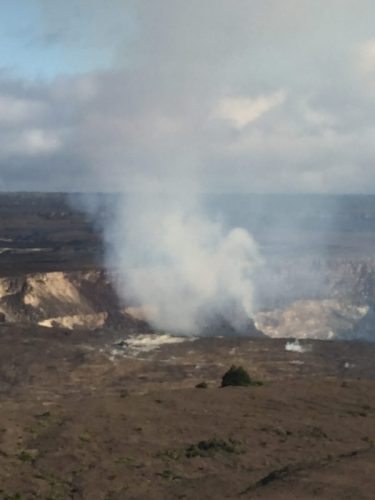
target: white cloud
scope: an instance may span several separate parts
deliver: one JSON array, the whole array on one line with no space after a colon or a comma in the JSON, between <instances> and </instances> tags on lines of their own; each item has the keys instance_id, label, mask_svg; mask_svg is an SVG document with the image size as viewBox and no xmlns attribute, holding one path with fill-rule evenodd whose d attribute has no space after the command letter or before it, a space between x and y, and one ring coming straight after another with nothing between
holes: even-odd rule
<instances>
[{"instance_id":1,"label":"white cloud","mask_svg":"<svg viewBox=\"0 0 375 500\"><path fill-rule=\"evenodd\" d=\"M26 162L26 157L55 153L62 147L62 142L57 132L45 130L38 128L29 128L14 134L10 134L2 140L0 156L10 157L13 155L24 157Z\"/></svg>"},{"instance_id":2,"label":"white cloud","mask_svg":"<svg viewBox=\"0 0 375 500\"><path fill-rule=\"evenodd\" d=\"M361 44L360 44L359 48L357 52L359 68L365 74L375 73L375 38L367 40Z\"/></svg>"},{"instance_id":3,"label":"white cloud","mask_svg":"<svg viewBox=\"0 0 375 500\"><path fill-rule=\"evenodd\" d=\"M301 107L302 115L306 121L308 123L319 128L332 127L336 124L336 120L334 116L328 112L324 111L320 111L313 108L305 103L303 103Z\"/></svg>"},{"instance_id":4,"label":"white cloud","mask_svg":"<svg viewBox=\"0 0 375 500\"><path fill-rule=\"evenodd\" d=\"M251 97L228 97L221 99L217 107L217 111L216 113L219 118L229 121L235 128L241 129L245 127L249 124L256 121L263 115L275 107L280 105L286 100L286 95L284 91L281 90L269 95L264 95L253 98Z\"/></svg>"},{"instance_id":5,"label":"white cloud","mask_svg":"<svg viewBox=\"0 0 375 500\"><path fill-rule=\"evenodd\" d=\"M0 96L0 124L18 124L35 119L43 112L44 107L42 103L16 97L4 94Z\"/></svg>"},{"instance_id":6,"label":"white cloud","mask_svg":"<svg viewBox=\"0 0 375 500\"><path fill-rule=\"evenodd\" d=\"M43 154L48 153L55 152L61 147L61 142L57 134L53 131L49 131L36 128L34 128L25 131L22 135L20 143L22 148L29 154L33 155L38 154Z\"/></svg>"}]
</instances>

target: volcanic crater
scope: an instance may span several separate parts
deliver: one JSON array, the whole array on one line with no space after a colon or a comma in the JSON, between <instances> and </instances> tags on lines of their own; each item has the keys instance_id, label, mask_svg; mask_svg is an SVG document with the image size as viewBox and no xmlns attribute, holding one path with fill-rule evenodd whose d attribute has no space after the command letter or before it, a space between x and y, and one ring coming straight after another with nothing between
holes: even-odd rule
<instances>
[{"instance_id":1,"label":"volcanic crater","mask_svg":"<svg viewBox=\"0 0 375 500\"><path fill-rule=\"evenodd\" d=\"M284 241L272 241L264 230L255 235L268 264L254 276L258 292L255 315L246 332L236 332L219 317L210 323L203 336L193 331L189 337L153 329L137 312L142 304L120 301L116 292L116 270L102 267L104 248L98 228L62 194L2 194L0 212L1 235L0 264L0 403L2 412L0 435L0 498L57 499L262 498L266 499L355 498L372 499L375 488L375 348L374 337L375 260L371 254L375 237L370 221L375 220L375 205L357 203L363 210L341 212L343 223L340 234L329 234L331 245L323 252L314 250L328 229L304 224L297 242L285 231ZM243 366L260 386L220 388L221 378L231 365ZM365 226L359 231L359 223L365 211ZM286 239L290 250L284 252Z\"/></svg>"}]
</instances>

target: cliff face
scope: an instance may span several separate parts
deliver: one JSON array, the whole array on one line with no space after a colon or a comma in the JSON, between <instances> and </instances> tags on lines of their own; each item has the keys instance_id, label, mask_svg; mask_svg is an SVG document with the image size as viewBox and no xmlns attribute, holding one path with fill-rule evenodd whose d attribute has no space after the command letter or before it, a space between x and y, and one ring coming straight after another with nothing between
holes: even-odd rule
<instances>
[{"instance_id":1,"label":"cliff face","mask_svg":"<svg viewBox=\"0 0 375 500\"><path fill-rule=\"evenodd\" d=\"M364 339L375 341L375 259L317 259L304 257L295 259L290 258L274 259L266 263L256 276L257 308L254 318L256 329L249 330L246 334L259 335L263 332L266 336L326 339ZM0 318L7 323L17 322L36 324L47 327L59 326L67 329L115 327L144 331L147 327L143 316L139 316L139 308L129 307L125 309L119 302L113 286L114 275L110 279L101 270L39 273L20 276L0 278ZM220 328L215 322L210 330L211 334L236 334L232 330Z\"/></svg>"},{"instance_id":2,"label":"cliff face","mask_svg":"<svg viewBox=\"0 0 375 500\"><path fill-rule=\"evenodd\" d=\"M16 322L37 324L48 327L59 326L69 329L80 328L95 329L105 325L110 326L121 324L135 327L143 322L138 322L122 310L111 282L102 271L92 270L91 271L38 273L21 276L0 278L0 311L3 321L11 323Z\"/></svg>"},{"instance_id":3,"label":"cliff face","mask_svg":"<svg viewBox=\"0 0 375 500\"><path fill-rule=\"evenodd\" d=\"M304 257L303 258L273 259L258 273L257 280L258 300L255 326L271 337L285 337L330 339L339 338L359 338L375 341L375 258L334 258L320 259Z\"/></svg>"},{"instance_id":4,"label":"cliff face","mask_svg":"<svg viewBox=\"0 0 375 500\"><path fill-rule=\"evenodd\" d=\"M356 304L375 304L375 258L325 258L303 257L291 258L270 259L259 271L256 277L257 300L260 307L264 308L285 306L296 300L305 299L327 299L332 298L349 300Z\"/></svg>"}]
</instances>

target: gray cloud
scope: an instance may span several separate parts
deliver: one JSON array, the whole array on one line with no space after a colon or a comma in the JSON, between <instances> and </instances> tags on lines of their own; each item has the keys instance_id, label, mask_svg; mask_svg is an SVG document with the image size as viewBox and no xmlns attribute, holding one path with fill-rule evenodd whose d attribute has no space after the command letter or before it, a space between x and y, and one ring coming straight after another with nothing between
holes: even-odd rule
<instances>
[{"instance_id":1,"label":"gray cloud","mask_svg":"<svg viewBox=\"0 0 375 500\"><path fill-rule=\"evenodd\" d=\"M172 188L190 186L199 190L372 192L375 179L373 166L375 135L373 124L375 97L372 87L375 65L372 49L375 37L371 23L375 10L371 1L332 0L328 2L300 0L237 1L215 0L185 2L181 0L111 2L109 7L101 2L72 0L63 5L42 1L46 41L53 33L53 43L64 43L67 55L76 51L74 57L95 56L96 51L111 54L112 68L74 77L60 77L51 82L25 82L12 80L0 74L0 176L2 189L40 189L99 190L135 189L140 185L156 185Z\"/></svg>"}]
</instances>

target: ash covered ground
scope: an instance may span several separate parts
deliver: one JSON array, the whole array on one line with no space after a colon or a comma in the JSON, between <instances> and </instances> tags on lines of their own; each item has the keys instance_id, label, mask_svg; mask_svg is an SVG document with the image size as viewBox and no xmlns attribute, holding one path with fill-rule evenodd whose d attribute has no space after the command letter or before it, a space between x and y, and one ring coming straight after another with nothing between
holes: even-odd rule
<instances>
[{"instance_id":1,"label":"ash covered ground","mask_svg":"<svg viewBox=\"0 0 375 500\"><path fill-rule=\"evenodd\" d=\"M375 265L375 197L237 197L230 201L217 196L206 200L212 214L223 212L227 226L240 225L254 233L267 264L256 274L257 306L254 317L257 337L240 336L222 325L205 337L177 337L171 332L153 332L134 306L119 301L113 287L117 269L103 270L103 243L98 228L68 202L63 194L2 194L0 201L0 312L0 397L1 413L0 450L0 498L43 499L264 498L273 499L348 498L373 498L375 489L375 350L374 337ZM233 364L242 365L261 386L220 388L221 376ZM201 382L208 384L206 390L194 387ZM103 209L102 222L111 214Z\"/></svg>"}]
</instances>

